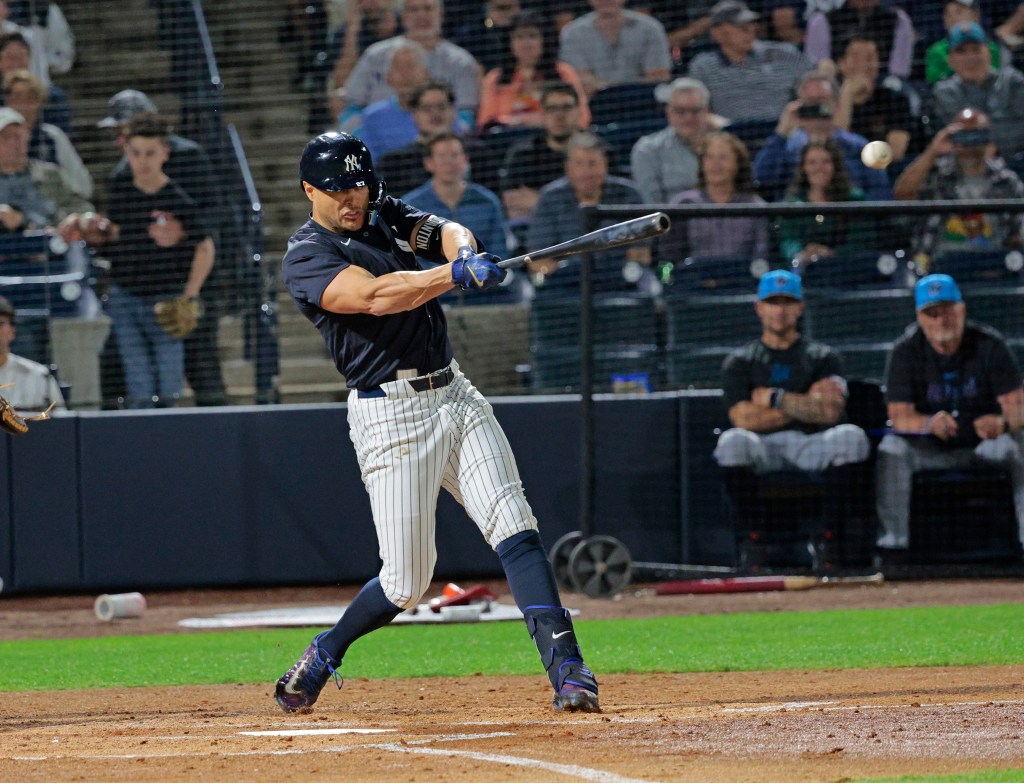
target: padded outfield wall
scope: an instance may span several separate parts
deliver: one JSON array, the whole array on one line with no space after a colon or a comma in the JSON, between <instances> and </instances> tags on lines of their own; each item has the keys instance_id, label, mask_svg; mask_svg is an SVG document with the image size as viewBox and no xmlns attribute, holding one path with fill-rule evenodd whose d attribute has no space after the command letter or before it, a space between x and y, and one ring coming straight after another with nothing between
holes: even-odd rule
<instances>
[{"instance_id":1,"label":"padded outfield wall","mask_svg":"<svg viewBox=\"0 0 1024 783\"><path fill-rule=\"evenodd\" d=\"M81 412L34 425L25 437L4 436L0 450L0 570L5 592L89 591L220 586L362 582L379 568L370 510L349 439L344 404L134 412ZM718 392L686 392L635 397L600 396L596 403L596 510L592 532L619 537L638 561L724 563L732 559L732 535L711 456L716 428L726 423ZM580 405L578 396L493 400L493 404L516 454L527 493L548 547L564 533L579 529ZM460 507L443 492L438 511L438 578L500 577L500 564Z\"/></svg>"}]
</instances>

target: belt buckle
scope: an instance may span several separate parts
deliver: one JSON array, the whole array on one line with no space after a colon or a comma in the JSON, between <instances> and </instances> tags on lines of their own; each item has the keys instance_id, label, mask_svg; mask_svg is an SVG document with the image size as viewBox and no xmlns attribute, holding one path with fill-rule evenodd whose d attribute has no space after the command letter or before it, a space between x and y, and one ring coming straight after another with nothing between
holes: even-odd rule
<instances>
[{"instance_id":1,"label":"belt buckle","mask_svg":"<svg viewBox=\"0 0 1024 783\"><path fill-rule=\"evenodd\" d=\"M427 376L428 382L428 389L433 391L434 387L434 374L431 374Z\"/></svg>"}]
</instances>

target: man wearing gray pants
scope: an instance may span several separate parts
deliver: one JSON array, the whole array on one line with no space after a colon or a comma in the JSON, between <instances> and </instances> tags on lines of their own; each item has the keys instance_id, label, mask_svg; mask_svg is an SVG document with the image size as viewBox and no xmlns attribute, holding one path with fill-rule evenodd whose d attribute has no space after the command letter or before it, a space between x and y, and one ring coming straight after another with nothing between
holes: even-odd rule
<instances>
[{"instance_id":1,"label":"man wearing gray pants","mask_svg":"<svg viewBox=\"0 0 1024 783\"><path fill-rule=\"evenodd\" d=\"M796 328L804 307L801 279L791 272L778 269L761 277L755 309L762 325L762 336L733 352L724 362L722 384L728 415L733 427L721 434L713 456L723 469L724 483L737 514L738 552L741 565L753 566L768 554L757 542L761 533L780 524L792 526L793 519L779 519L759 498L757 474L794 470L825 473L826 487L819 514L812 510L807 518L813 527L807 545L814 569L827 568L836 558L857 560L854 529L863 528L871 514L864 506L864 486L869 479L862 464L870 454L869 440L861 427L843 422L846 405L846 386L838 356L828 346L804 338Z\"/></svg>"},{"instance_id":2,"label":"man wearing gray pants","mask_svg":"<svg viewBox=\"0 0 1024 783\"><path fill-rule=\"evenodd\" d=\"M966 307L959 287L949 275L933 274L918 281L915 292L917 326L909 330L895 343L886 366L886 407L895 434L885 435L879 446L877 469L877 508L880 525L878 545L881 550L900 550L909 548L909 523L912 482L915 471L949 469L988 464L1006 468L1011 478L1020 539L1024 541L1024 393L1021 386L1021 372L1015 358L1000 335L987 326L966 321Z\"/></svg>"},{"instance_id":3,"label":"man wearing gray pants","mask_svg":"<svg viewBox=\"0 0 1024 783\"><path fill-rule=\"evenodd\" d=\"M763 329L761 337L730 354L723 366L723 390L729 418L734 427L721 434L713 456L722 468L748 467L759 473L787 470L818 471L866 460L870 450L868 438L859 426L841 422L845 409L846 386L838 356L826 345L805 339L796 328L804 307L801 280L792 272L777 270L762 276L755 307Z\"/></svg>"}]
</instances>

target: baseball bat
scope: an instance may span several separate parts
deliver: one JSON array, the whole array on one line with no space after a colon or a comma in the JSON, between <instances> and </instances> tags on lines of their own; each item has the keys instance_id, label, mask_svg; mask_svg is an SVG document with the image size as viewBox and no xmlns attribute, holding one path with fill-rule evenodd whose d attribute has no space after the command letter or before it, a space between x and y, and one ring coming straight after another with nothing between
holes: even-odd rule
<instances>
[{"instance_id":1,"label":"baseball bat","mask_svg":"<svg viewBox=\"0 0 1024 783\"><path fill-rule=\"evenodd\" d=\"M884 578L881 572L866 576L837 577L791 576L777 576L771 575L713 579L681 580L662 582L655 586L655 595L696 594L754 592L803 590L828 586L861 584L880 585L884 583Z\"/></svg>"},{"instance_id":2,"label":"baseball bat","mask_svg":"<svg viewBox=\"0 0 1024 783\"><path fill-rule=\"evenodd\" d=\"M586 252L603 250L651 238L666 233L672 223L666 214L658 212L602 228L559 244L545 248L523 255L500 261L497 266L504 268L518 268L532 261L548 260Z\"/></svg>"}]
</instances>

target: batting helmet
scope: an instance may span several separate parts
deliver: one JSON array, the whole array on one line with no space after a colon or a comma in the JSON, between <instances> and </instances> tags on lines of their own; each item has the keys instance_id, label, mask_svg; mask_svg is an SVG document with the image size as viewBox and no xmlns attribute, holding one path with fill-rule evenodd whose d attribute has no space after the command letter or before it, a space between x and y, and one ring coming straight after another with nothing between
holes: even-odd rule
<instances>
[{"instance_id":1,"label":"batting helmet","mask_svg":"<svg viewBox=\"0 0 1024 783\"><path fill-rule=\"evenodd\" d=\"M362 141L348 133L332 131L319 134L307 143L300 161L300 180L326 192L330 192L368 186L370 199L369 209L371 226L375 221L377 213L386 195L386 183L376 173L370 153Z\"/></svg>"}]
</instances>

